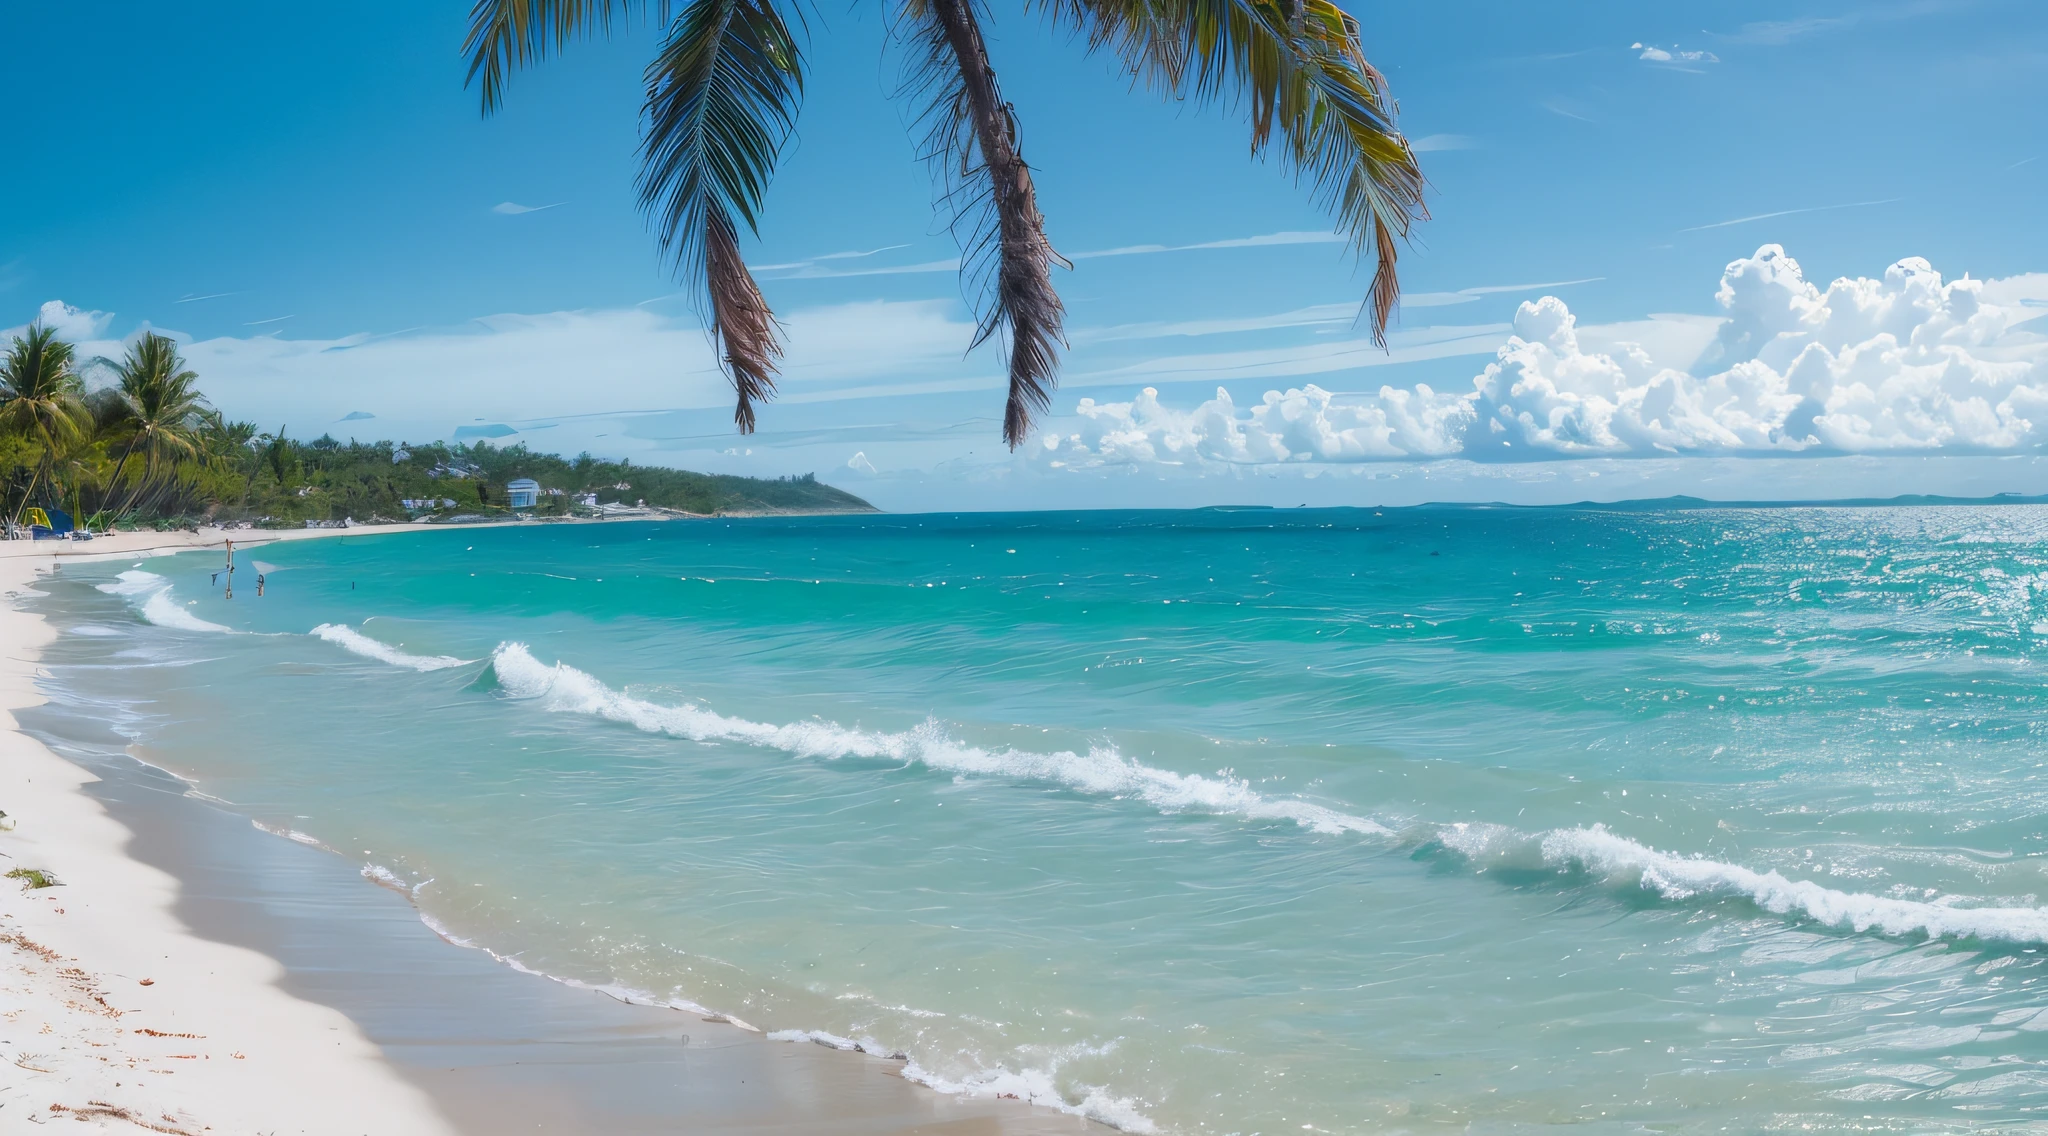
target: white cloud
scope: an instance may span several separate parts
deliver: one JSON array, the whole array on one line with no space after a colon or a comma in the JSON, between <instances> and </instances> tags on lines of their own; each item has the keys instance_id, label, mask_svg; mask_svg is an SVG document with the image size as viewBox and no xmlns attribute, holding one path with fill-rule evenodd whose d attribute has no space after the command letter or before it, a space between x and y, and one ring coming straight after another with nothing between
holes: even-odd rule
<instances>
[{"instance_id":1,"label":"white cloud","mask_svg":"<svg viewBox=\"0 0 2048 1136\"><path fill-rule=\"evenodd\" d=\"M1675 63L1679 62L1700 63L1717 63L1721 61L1713 52L1700 50L1681 50L1675 46L1669 49L1637 42L1631 45L1631 50L1640 51L1639 59L1656 63Z\"/></svg>"},{"instance_id":2,"label":"white cloud","mask_svg":"<svg viewBox=\"0 0 2048 1136\"><path fill-rule=\"evenodd\" d=\"M58 300L53 300L42 304L35 321L56 332L58 338L74 343L99 339L112 319L114 313L82 310ZM10 339L25 332L28 325L21 325L0 333Z\"/></svg>"},{"instance_id":3,"label":"white cloud","mask_svg":"<svg viewBox=\"0 0 2048 1136\"><path fill-rule=\"evenodd\" d=\"M1101 404L1084 397L1076 408L1079 428L1071 433L1049 432L1024 448L1027 460L1053 468L1097 468L1110 465L1248 465L1292 462L1351 462L1456 453L1457 437L1472 416L1468 400L1438 396L1425 385L1412 392L1382 388L1379 400L1360 404L1337 404L1330 393L1312 384L1300 389L1268 392L1262 402L1241 415L1226 389L1188 413L1162 407L1153 388L1146 388L1133 402Z\"/></svg>"},{"instance_id":4,"label":"white cloud","mask_svg":"<svg viewBox=\"0 0 2048 1136\"><path fill-rule=\"evenodd\" d=\"M1902 259L1879 278L1840 279L1821 290L1778 245L1768 245L1726 267L1716 297L1720 318L1662 317L1640 341L1619 338L1612 329L1581 329L1563 301L1551 295L1519 306L1511 337L1465 392L1382 386L1376 394L1341 397L1314 385L1267 393L1260 404L1241 411L1226 391L1188 412L1163 406L1152 387L1129 403L1082 402L1025 452L1026 463L1048 468L1347 463L1459 456L1489 462L1563 458L1914 452L1979 453L2048 452L2048 339L2021 326L2044 313L2048 275L1945 282L1924 259Z\"/></svg>"},{"instance_id":5,"label":"white cloud","mask_svg":"<svg viewBox=\"0 0 2048 1136\"><path fill-rule=\"evenodd\" d=\"M564 205L567 202L558 202L540 206L528 206L506 201L492 207L491 212L503 215L518 215L551 209Z\"/></svg>"}]
</instances>

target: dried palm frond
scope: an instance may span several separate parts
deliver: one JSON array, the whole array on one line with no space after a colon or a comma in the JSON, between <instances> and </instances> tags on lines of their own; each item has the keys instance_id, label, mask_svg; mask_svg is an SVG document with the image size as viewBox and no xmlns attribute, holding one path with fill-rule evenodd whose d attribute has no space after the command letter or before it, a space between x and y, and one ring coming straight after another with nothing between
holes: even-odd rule
<instances>
[{"instance_id":1,"label":"dried palm frond","mask_svg":"<svg viewBox=\"0 0 2048 1136\"><path fill-rule=\"evenodd\" d=\"M1046 237L1029 166L1021 155L1014 110L1002 97L971 0L910 0L902 6L906 38L914 44L904 88L924 101L925 155L942 181L941 201L952 210L952 229L963 250L963 272L978 300L976 346L1008 329L1004 348L1009 381L1002 436L1012 450L1028 436L1034 419L1048 409L1056 378L1064 309L1050 278L1053 263L1065 264Z\"/></svg>"}]
</instances>

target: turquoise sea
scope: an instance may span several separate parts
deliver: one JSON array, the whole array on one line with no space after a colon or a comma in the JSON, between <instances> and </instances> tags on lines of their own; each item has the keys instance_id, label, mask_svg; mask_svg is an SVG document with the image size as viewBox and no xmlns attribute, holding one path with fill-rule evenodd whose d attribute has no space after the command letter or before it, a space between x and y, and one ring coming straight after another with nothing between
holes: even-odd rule
<instances>
[{"instance_id":1,"label":"turquoise sea","mask_svg":"<svg viewBox=\"0 0 2048 1136\"><path fill-rule=\"evenodd\" d=\"M896 516L488 529L302 541L243 552L229 600L218 552L64 568L40 604L66 634L44 654L52 696L99 709L152 761L284 837L328 847L411 900L443 934L540 974L736 1017L781 1036L904 1054L906 1075L945 1091L1019 1095L1142 1133L1442 1132L2037 1131L2048 1124L2048 752L2040 658L2048 658L2048 509L2012 506L1749 510L1455 508Z\"/></svg>"}]
</instances>

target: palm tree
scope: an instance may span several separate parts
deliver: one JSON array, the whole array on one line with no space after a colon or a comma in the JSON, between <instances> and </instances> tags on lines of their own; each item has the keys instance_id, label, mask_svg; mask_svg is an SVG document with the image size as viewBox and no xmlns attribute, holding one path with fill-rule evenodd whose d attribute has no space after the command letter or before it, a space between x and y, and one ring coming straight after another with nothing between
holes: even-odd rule
<instances>
[{"instance_id":1,"label":"palm tree","mask_svg":"<svg viewBox=\"0 0 2048 1136\"><path fill-rule=\"evenodd\" d=\"M1397 245L1426 214L1416 154L1395 125L1395 108L1381 75L1364 59L1357 22L1333 0L1034 0L1058 27L1077 32L1168 97L1247 105L1254 155L1276 150L1329 210L1357 253L1374 252L1377 266L1362 311L1379 345L1398 299ZM666 35L646 71L640 202L656 223L660 243L701 304L737 395L735 421L742 434L755 427L754 402L772 397L781 346L774 317L738 250L738 223L755 233L768 182L795 122L805 77L802 50L785 14L798 0L661 0L655 6ZM893 0L897 35L908 48L904 91L923 102L924 155L939 175L963 258L963 276L978 295L977 345L1000 335L1010 377L1003 436L1012 449L1024 440L1055 385L1064 313L1050 276L1054 263L1066 264L1048 241L1012 105L1004 100L985 46L977 0ZM501 107L510 73L649 5L648 0L475 0L465 49L486 115Z\"/></svg>"},{"instance_id":2,"label":"palm tree","mask_svg":"<svg viewBox=\"0 0 2048 1136\"><path fill-rule=\"evenodd\" d=\"M80 398L81 384L74 367L74 345L56 338L55 332L39 322L30 326L24 336L17 336L0 367L0 431L18 433L39 442L43 455L13 519L18 523L22 509L26 509L37 483L48 477L59 450L81 436L88 413Z\"/></svg>"},{"instance_id":3,"label":"palm tree","mask_svg":"<svg viewBox=\"0 0 2048 1136\"><path fill-rule=\"evenodd\" d=\"M196 456L200 452L199 415L207 408L196 386L198 375L187 369L172 339L148 332L129 348L123 360L113 368L119 380L122 419L119 429L128 436L120 459L115 464L115 479L121 476L131 455L140 450L144 460L144 470L115 514L127 512L155 481L160 467L174 469L177 460Z\"/></svg>"}]
</instances>

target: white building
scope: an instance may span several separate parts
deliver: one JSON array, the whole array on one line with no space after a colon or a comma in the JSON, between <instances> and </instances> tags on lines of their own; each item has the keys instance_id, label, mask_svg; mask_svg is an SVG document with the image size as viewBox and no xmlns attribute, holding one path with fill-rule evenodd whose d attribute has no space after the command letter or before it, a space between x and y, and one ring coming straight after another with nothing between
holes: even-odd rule
<instances>
[{"instance_id":1,"label":"white building","mask_svg":"<svg viewBox=\"0 0 2048 1136\"><path fill-rule=\"evenodd\" d=\"M522 478L509 481L506 486L507 502L508 506L515 509L524 508L532 508L537 505L540 489L538 482L532 479Z\"/></svg>"}]
</instances>

